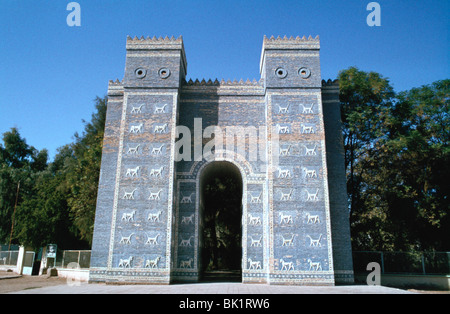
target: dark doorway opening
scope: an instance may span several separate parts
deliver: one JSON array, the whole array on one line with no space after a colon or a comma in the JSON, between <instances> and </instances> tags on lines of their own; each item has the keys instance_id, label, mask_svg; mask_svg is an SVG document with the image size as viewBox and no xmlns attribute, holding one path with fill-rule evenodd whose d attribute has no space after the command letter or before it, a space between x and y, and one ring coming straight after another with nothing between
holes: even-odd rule
<instances>
[{"instance_id":1,"label":"dark doorway opening","mask_svg":"<svg viewBox=\"0 0 450 314\"><path fill-rule=\"evenodd\" d=\"M242 190L243 186L242 179L239 169L230 162L220 161L222 162L213 162L205 167L201 175L200 186L201 190L200 205L202 221L201 226L201 261L202 281L241 281L242 267Z\"/></svg>"}]
</instances>

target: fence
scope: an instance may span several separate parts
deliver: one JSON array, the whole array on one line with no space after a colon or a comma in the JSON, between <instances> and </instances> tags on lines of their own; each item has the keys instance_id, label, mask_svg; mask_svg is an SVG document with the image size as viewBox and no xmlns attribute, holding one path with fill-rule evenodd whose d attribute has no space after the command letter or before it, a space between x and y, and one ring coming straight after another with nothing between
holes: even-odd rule
<instances>
[{"instance_id":1,"label":"fence","mask_svg":"<svg viewBox=\"0 0 450 314\"><path fill-rule=\"evenodd\" d=\"M381 267L381 274L402 274L425 275L446 275L450 274L450 252L391 252L369 251L353 251L353 261L355 273L362 272L367 272L366 268L369 262L377 262Z\"/></svg>"},{"instance_id":2,"label":"fence","mask_svg":"<svg viewBox=\"0 0 450 314\"><path fill-rule=\"evenodd\" d=\"M81 269L88 269L90 266L90 261L91 251L89 250L65 250L63 251L59 251L57 255L56 264L55 266L59 268L67 268L70 263L77 263Z\"/></svg>"},{"instance_id":3,"label":"fence","mask_svg":"<svg viewBox=\"0 0 450 314\"><path fill-rule=\"evenodd\" d=\"M0 251L0 266L6 265L9 266L16 266L18 262L19 251Z\"/></svg>"},{"instance_id":4,"label":"fence","mask_svg":"<svg viewBox=\"0 0 450 314\"><path fill-rule=\"evenodd\" d=\"M392 252L370 251L353 251L354 273L363 272L367 272L366 267L371 262L376 262L380 264L382 274L405 274L438 275L446 275L450 274L450 252ZM81 269L88 269L90 265L91 250L66 250L60 251L57 257L56 266L62 268L67 268L68 264L74 262L79 264Z\"/></svg>"},{"instance_id":5,"label":"fence","mask_svg":"<svg viewBox=\"0 0 450 314\"><path fill-rule=\"evenodd\" d=\"M388 274L441 275L450 275L450 252L392 252L370 251L354 251L353 255L354 273L363 273L367 272L366 267L371 262L377 262L381 267L381 274ZM70 263L77 263L81 269L88 269L90 265L91 250L65 250L58 252L55 266L59 268L67 268ZM9 266L16 266L18 262L19 251L0 251L0 266L6 265Z\"/></svg>"}]
</instances>

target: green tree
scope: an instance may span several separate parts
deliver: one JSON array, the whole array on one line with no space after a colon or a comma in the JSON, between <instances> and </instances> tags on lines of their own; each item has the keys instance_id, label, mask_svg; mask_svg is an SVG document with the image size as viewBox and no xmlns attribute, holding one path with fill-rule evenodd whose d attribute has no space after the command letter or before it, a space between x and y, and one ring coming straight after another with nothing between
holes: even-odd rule
<instances>
[{"instance_id":1,"label":"green tree","mask_svg":"<svg viewBox=\"0 0 450 314\"><path fill-rule=\"evenodd\" d=\"M450 209L448 175L450 171L450 80L443 80L424 86L399 93L397 102L392 108L388 123L390 131L382 149L390 153L384 157L383 165L385 181L388 189L384 195L390 209L388 218L392 223L399 236L395 244L396 248L422 250L450 250L450 239L447 234L450 229L449 217Z\"/></svg>"},{"instance_id":2,"label":"green tree","mask_svg":"<svg viewBox=\"0 0 450 314\"><path fill-rule=\"evenodd\" d=\"M96 110L93 114L89 123L85 123L85 129L82 135L75 134L75 141L71 146L73 153L73 157L67 165L68 177L68 182L70 189L68 200L72 217L75 225L78 229L82 240L86 240L90 245L92 242L97 194L102 152L102 146L106 116L107 96L103 98L96 97L95 102L95 106Z\"/></svg>"},{"instance_id":3,"label":"green tree","mask_svg":"<svg viewBox=\"0 0 450 314\"><path fill-rule=\"evenodd\" d=\"M32 174L32 169L45 167L46 158L47 154L45 150L39 152L34 148L26 143L26 139L22 138L17 128L13 128L3 134L3 145L0 143L0 241L4 243L9 243L10 239L10 233L12 225L12 219L17 195L18 205L31 194L34 183L34 177ZM18 194L18 187L20 181L20 189ZM15 241L14 234L12 240Z\"/></svg>"},{"instance_id":4,"label":"green tree","mask_svg":"<svg viewBox=\"0 0 450 314\"><path fill-rule=\"evenodd\" d=\"M70 212L67 203L67 192L64 186L64 173L53 174L50 170L46 170L35 175L33 190L27 198L23 200L17 210L15 235L21 244L27 245L37 249L49 243L57 243L60 248L75 248L80 245L77 236L77 231L72 222L69 216Z\"/></svg>"},{"instance_id":5,"label":"green tree","mask_svg":"<svg viewBox=\"0 0 450 314\"><path fill-rule=\"evenodd\" d=\"M356 249L371 247L376 243L382 243L385 234L379 232L380 226L384 221L378 198L377 185L372 184L372 180L378 171L376 163L379 153L379 142L387 133L386 122L395 94L389 80L374 72L368 73L352 67L339 73L340 95L346 170L347 174L347 187L353 239Z\"/></svg>"},{"instance_id":6,"label":"green tree","mask_svg":"<svg viewBox=\"0 0 450 314\"><path fill-rule=\"evenodd\" d=\"M31 157L35 149L27 144L25 139L21 137L19 132L17 128L11 128L11 131L3 133L3 138L4 146L0 145L0 161L5 165L12 168L17 169L23 168L29 166Z\"/></svg>"},{"instance_id":7,"label":"green tree","mask_svg":"<svg viewBox=\"0 0 450 314\"><path fill-rule=\"evenodd\" d=\"M93 229L102 147L102 143L106 113L106 106L107 98L101 98L97 97L95 101L96 105L96 110L90 122L85 122L85 129L82 135L75 134L75 141L58 149L58 153L52 163L47 164L48 156L47 150L39 151L28 145L15 128L3 135L4 145L0 145L0 241L8 243L15 200L17 185L20 180L20 190L16 215L13 238L14 243L27 245L38 248L49 243L57 243L60 248L89 248Z\"/></svg>"},{"instance_id":8,"label":"green tree","mask_svg":"<svg viewBox=\"0 0 450 314\"><path fill-rule=\"evenodd\" d=\"M444 231L449 229L449 213L448 185L445 181L445 177L449 172L449 84L448 80L438 82L395 95L387 79L376 73L366 73L353 67L340 73L340 97L342 108L342 114L349 206L351 213L352 244L355 250L449 250L449 240Z\"/></svg>"},{"instance_id":9,"label":"green tree","mask_svg":"<svg viewBox=\"0 0 450 314\"><path fill-rule=\"evenodd\" d=\"M57 241L62 244L69 242L74 242L74 238L71 234L72 229L66 200L67 194L61 187L64 178L59 175L60 171L53 166L53 173L48 166L48 153L46 149L39 151L27 144L25 139L21 137L17 129L13 128L10 132L3 134L4 146L0 146L2 160L0 174L0 198L2 219L0 229L2 242L8 243L9 240L16 195L18 196L15 216L14 231L12 235L12 242L16 244L23 244L37 249L48 243ZM20 181L20 190L16 189Z\"/></svg>"}]
</instances>

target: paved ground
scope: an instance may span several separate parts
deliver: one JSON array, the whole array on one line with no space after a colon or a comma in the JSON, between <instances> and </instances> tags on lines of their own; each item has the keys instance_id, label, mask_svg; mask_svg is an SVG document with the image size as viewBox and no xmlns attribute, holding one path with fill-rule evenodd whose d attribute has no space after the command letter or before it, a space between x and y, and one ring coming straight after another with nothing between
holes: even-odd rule
<instances>
[{"instance_id":1,"label":"paved ground","mask_svg":"<svg viewBox=\"0 0 450 314\"><path fill-rule=\"evenodd\" d=\"M403 290L378 286L340 286L333 287L291 286L277 286L261 284L219 283L177 284L167 286L157 285L117 285L95 284L80 283L79 285L69 285L65 279L57 278L48 278L44 276L36 277L23 276L19 278L0 280L0 293L39 294L202 294L200 295L209 294L397 294L412 293L407 291Z\"/></svg>"},{"instance_id":2,"label":"paved ground","mask_svg":"<svg viewBox=\"0 0 450 314\"><path fill-rule=\"evenodd\" d=\"M404 290L379 286L371 286L361 285L326 287L302 286L277 286L262 284L244 284L233 282L203 283L193 284L157 285L113 285L80 283L76 285L72 282L68 282L64 278L40 276L22 276L12 273L0 271L0 294L10 293L27 294L182 294L204 295L207 294L261 294L397 294L420 293L437 293L450 294L450 291L434 291Z\"/></svg>"},{"instance_id":3,"label":"paved ground","mask_svg":"<svg viewBox=\"0 0 450 314\"><path fill-rule=\"evenodd\" d=\"M54 277L50 278L43 276L17 276L19 275L9 273L7 274L0 272L0 294L22 291L31 291L42 288L53 286L60 286L66 284L66 280L61 278Z\"/></svg>"}]
</instances>

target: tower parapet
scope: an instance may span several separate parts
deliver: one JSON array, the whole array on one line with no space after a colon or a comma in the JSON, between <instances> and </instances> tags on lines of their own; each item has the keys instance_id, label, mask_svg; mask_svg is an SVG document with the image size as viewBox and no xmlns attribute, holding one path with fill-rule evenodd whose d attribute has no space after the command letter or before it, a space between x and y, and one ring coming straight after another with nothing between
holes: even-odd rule
<instances>
[{"instance_id":1,"label":"tower parapet","mask_svg":"<svg viewBox=\"0 0 450 314\"><path fill-rule=\"evenodd\" d=\"M185 79L187 71L187 64L183 41L181 36L177 38L172 37L146 38L142 37L140 38L127 36L126 45L127 52L124 85L125 88L179 88Z\"/></svg>"},{"instance_id":2,"label":"tower parapet","mask_svg":"<svg viewBox=\"0 0 450 314\"><path fill-rule=\"evenodd\" d=\"M264 36L263 46L261 55L260 68L261 78L264 79L266 88L321 88L320 60L319 56L320 46L320 41L319 36L314 37L293 37L287 38L285 35L283 38L279 37L275 38L272 36L268 38Z\"/></svg>"},{"instance_id":3,"label":"tower parapet","mask_svg":"<svg viewBox=\"0 0 450 314\"><path fill-rule=\"evenodd\" d=\"M264 36L263 43L263 50L274 49L320 49L320 39L317 35L314 39L312 36L306 37L307 36L300 37L298 36L294 38L292 36L288 38L287 36L281 37L279 36L276 38L273 36L270 37Z\"/></svg>"}]
</instances>

